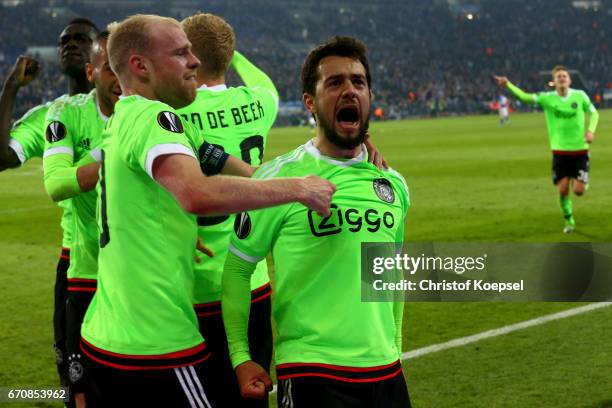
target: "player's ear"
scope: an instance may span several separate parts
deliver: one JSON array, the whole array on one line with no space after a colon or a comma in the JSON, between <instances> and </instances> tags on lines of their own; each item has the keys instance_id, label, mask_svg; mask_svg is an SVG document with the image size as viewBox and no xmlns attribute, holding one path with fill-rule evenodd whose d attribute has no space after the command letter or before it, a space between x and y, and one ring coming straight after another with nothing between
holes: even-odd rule
<instances>
[{"instance_id":1,"label":"player's ear","mask_svg":"<svg viewBox=\"0 0 612 408\"><path fill-rule=\"evenodd\" d=\"M307 93L303 93L303 103L305 107L310 113L315 114L316 112L315 104L313 96Z\"/></svg>"},{"instance_id":2,"label":"player's ear","mask_svg":"<svg viewBox=\"0 0 612 408\"><path fill-rule=\"evenodd\" d=\"M149 77L149 67L148 60L144 56L136 54L131 54L128 60L128 69L135 75L139 77Z\"/></svg>"},{"instance_id":3,"label":"player's ear","mask_svg":"<svg viewBox=\"0 0 612 408\"><path fill-rule=\"evenodd\" d=\"M94 82L93 73L94 70L93 65L91 62L87 62L85 65L85 69L87 80L92 83Z\"/></svg>"}]
</instances>

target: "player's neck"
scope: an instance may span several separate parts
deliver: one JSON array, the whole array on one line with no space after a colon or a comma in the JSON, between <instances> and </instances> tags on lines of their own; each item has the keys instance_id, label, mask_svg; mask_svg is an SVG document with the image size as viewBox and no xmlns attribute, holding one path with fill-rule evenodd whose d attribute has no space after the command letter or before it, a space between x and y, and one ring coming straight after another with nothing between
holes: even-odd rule
<instances>
[{"instance_id":1,"label":"player's neck","mask_svg":"<svg viewBox=\"0 0 612 408\"><path fill-rule=\"evenodd\" d=\"M122 96L126 97L136 95L141 96L147 99L154 100L159 100L153 91L153 90L148 87L138 83L134 85L121 84L122 92Z\"/></svg>"},{"instance_id":2,"label":"player's neck","mask_svg":"<svg viewBox=\"0 0 612 408\"><path fill-rule=\"evenodd\" d=\"M98 92L96 92L96 98L97 104L101 113L107 118L111 116L113 114L114 110L114 106L110 104L109 104L101 98Z\"/></svg>"},{"instance_id":3,"label":"player's neck","mask_svg":"<svg viewBox=\"0 0 612 408\"><path fill-rule=\"evenodd\" d=\"M570 88L557 88L557 94L562 97L566 97L568 95L569 89Z\"/></svg>"},{"instance_id":4,"label":"player's neck","mask_svg":"<svg viewBox=\"0 0 612 408\"><path fill-rule=\"evenodd\" d=\"M314 147L318 149L323 155L334 158L343 159L349 159L353 158L357 156L361 153L362 149L361 144L351 149L345 149L337 146L331 142L324 136L319 132L323 132L320 130L313 140Z\"/></svg>"},{"instance_id":5,"label":"player's neck","mask_svg":"<svg viewBox=\"0 0 612 408\"><path fill-rule=\"evenodd\" d=\"M219 85L224 85L225 83L225 77L223 76L209 76L202 73L198 72L196 78L196 79L198 83L198 87L200 87L204 85L208 87L211 87Z\"/></svg>"},{"instance_id":6,"label":"player's neck","mask_svg":"<svg viewBox=\"0 0 612 408\"><path fill-rule=\"evenodd\" d=\"M81 93L86 93L90 92L93 88L93 84L88 81L86 77L84 71L82 77L81 75L74 77L69 77L69 95L73 95Z\"/></svg>"}]
</instances>

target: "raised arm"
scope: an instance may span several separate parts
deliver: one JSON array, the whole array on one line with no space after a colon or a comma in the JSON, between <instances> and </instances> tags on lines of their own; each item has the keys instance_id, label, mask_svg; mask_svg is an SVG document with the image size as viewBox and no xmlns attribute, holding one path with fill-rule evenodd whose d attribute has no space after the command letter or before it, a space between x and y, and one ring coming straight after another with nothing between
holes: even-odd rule
<instances>
[{"instance_id":1,"label":"raised arm","mask_svg":"<svg viewBox=\"0 0 612 408\"><path fill-rule=\"evenodd\" d=\"M0 97L0 171L10 168L18 166L20 161L15 151L9 147L11 123L11 118L17 94L19 88L28 84L35 78L40 69L38 62L30 57L24 56L20 56L8 74L4 83Z\"/></svg>"},{"instance_id":2,"label":"raised arm","mask_svg":"<svg viewBox=\"0 0 612 408\"><path fill-rule=\"evenodd\" d=\"M293 202L299 202L323 216L328 216L331 197L335 191L335 186L329 182L318 177L292 178L265 180L255 180L241 177L221 176L206 177L202 172L197 161L192 157L181 154L168 154L156 158L153 164L153 176L155 180L172 194L186 211L193 214L206 216L223 215L278 205Z\"/></svg>"},{"instance_id":3,"label":"raised arm","mask_svg":"<svg viewBox=\"0 0 612 408\"><path fill-rule=\"evenodd\" d=\"M523 103L529 104L533 104L537 102L537 95L532 93L527 93L522 90L510 82L507 77L503 76L494 76L493 77L499 86L506 87L517 99Z\"/></svg>"},{"instance_id":4,"label":"raised arm","mask_svg":"<svg viewBox=\"0 0 612 408\"><path fill-rule=\"evenodd\" d=\"M236 71L246 86L251 87L259 87L267 89L272 93L278 103L279 97L278 92L274 84L268 75L252 63L238 51L235 51L231 63L232 68Z\"/></svg>"}]
</instances>

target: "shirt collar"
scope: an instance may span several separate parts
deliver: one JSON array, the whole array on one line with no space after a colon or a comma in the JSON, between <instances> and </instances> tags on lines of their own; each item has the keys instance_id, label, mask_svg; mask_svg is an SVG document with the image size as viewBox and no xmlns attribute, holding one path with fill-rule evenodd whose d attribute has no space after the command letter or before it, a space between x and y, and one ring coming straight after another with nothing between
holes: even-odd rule
<instances>
[{"instance_id":1,"label":"shirt collar","mask_svg":"<svg viewBox=\"0 0 612 408\"><path fill-rule=\"evenodd\" d=\"M330 163L342 167L349 167L355 164L363 162L367 159L367 150L365 144L361 144L361 152L356 156L352 158L347 160L343 160L323 155L320 150L315 147L312 139L305 144L305 151L313 156Z\"/></svg>"},{"instance_id":2,"label":"shirt collar","mask_svg":"<svg viewBox=\"0 0 612 408\"><path fill-rule=\"evenodd\" d=\"M202 90L204 89L216 92L218 92L226 90L227 88L226 84L222 84L216 85L210 87L205 84L204 84L197 89Z\"/></svg>"}]
</instances>

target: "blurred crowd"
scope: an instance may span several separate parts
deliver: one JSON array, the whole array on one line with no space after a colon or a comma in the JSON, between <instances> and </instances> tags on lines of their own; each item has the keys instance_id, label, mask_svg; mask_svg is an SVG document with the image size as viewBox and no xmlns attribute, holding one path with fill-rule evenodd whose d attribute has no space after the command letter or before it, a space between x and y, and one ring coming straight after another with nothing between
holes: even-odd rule
<instances>
[{"instance_id":1,"label":"blurred crowd","mask_svg":"<svg viewBox=\"0 0 612 408\"><path fill-rule=\"evenodd\" d=\"M238 49L267 72L276 84L283 102L290 106L298 106L301 98L300 69L307 52L316 44L333 35L353 35L363 40L368 46L373 82L374 103L381 117L392 118L487 112L498 91L491 78L492 74L507 75L514 83L529 91L547 90L548 71L560 63L580 73L575 76L575 85L586 90L599 105L603 104L606 90L612 90L610 42L612 35L612 6L603 0L594 9L575 8L572 0L476 0L468 7L445 1L394 0L384 1L331 1L323 3L312 0L272 2L261 0L213 0L206 3L206 10L224 17L235 28ZM199 10L201 6L185 1L175 3L170 0L158 6L137 6L128 1L120 3L58 1L51 7L36 7L28 1L23 5L0 8L0 80L4 77L17 56L29 46L54 46L64 23L76 16L88 17L101 26L137 12L157 13L181 19ZM64 92L68 87L54 65L48 63L40 78L19 93L18 113ZM227 82L238 85L238 79L232 74Z\"/></svg>"}]
</instances>

